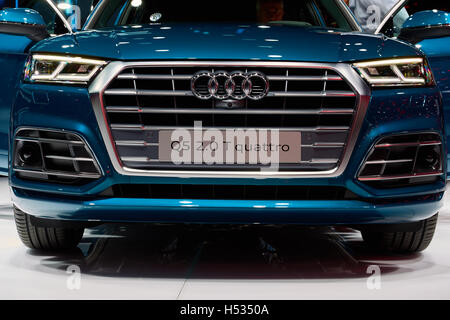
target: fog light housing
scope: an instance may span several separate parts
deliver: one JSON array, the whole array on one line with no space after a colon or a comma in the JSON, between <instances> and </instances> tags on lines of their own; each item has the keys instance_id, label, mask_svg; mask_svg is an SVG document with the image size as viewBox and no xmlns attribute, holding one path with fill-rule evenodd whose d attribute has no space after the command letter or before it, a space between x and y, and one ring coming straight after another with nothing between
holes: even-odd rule
<instances>
[{"instance_id":1,"label":"fog light housing","mask_svg":"<svg viewBox=\"0 0 450 320\"><path fill-rule=\"evenodd\" d=\"M441 156L440 147L438 146L424 146L419 149L417 157L416 172L427 172L439 170L441 165L440 160Z\"/></svg>"},{"instance_id":2,"label":"fog light housing","mask_svg":"<svg viewBox=\"0 0 450 320\"><path fill-rule=\"evenodd\" d=\"M25 180L33 180L54 183L83 185L101 177L102 172L92 151L82 137L75 133L62 130L39 129L27 128L18 130L14 139L14 152L13 171L18 178Z\"/></svg>"},{"instance_id":3,"label":"fog light housing","mask_svg":"<svg viewBox=\"0 0 450 320\"><path fill-rule=\"evenodd\" d=\"M30 141L16 141L14 165L25 169L42 169L43 163L42 158L42 154L41 149L39 143Z\"/></svg>"},{"instance_id":4,"label":"fog light housing","mask_svg":"<svg viewBox=\"0 0 450 320\"><path fill-rule=\"evenodd\" d=\"M434 183L443 178L444 174L443 170L442 151L442 143L440 135L433 133L413 133L394 135L380 139L374 146L369 153L360 170L358 176L358 180L370 186L377 188L392 188Z\"/></svg>"}]
</instances>

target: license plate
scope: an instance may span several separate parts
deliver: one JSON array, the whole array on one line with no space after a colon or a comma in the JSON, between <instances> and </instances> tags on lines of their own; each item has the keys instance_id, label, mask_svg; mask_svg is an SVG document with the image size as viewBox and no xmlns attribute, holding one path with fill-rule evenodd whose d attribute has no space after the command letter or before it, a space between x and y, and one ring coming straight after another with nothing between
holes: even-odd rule
<instances>
[{"instance_id":1,"label":"license plate","mask_svg":"<svg viewBox=\"0 0 450 320\"><path fill-rule=\"evenodd\" d=\"M223 130L215 130L215 134L208 134L208 131L195 132L191 130L176 131L172 130L159 130L158 157L159 162L175 162L174 159L185 159L184 163L233 164L267 164L267 159L270 158L270 163L289 164L297 164L301 162L301 132L297 131L278 131L274 134L269 130L255 130L251 132L244 130L237 130L232 132ZM215 159L214 163L208 162L211 157Z\"/></svg>"}]
</instances>

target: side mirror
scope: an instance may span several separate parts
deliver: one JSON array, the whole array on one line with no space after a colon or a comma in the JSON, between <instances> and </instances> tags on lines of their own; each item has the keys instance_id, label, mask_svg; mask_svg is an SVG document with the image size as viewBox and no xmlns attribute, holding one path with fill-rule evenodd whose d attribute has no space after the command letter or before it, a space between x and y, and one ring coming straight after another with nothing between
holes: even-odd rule
<instances>
[{"instance_id":1,"label":"side mirror","mask_svg":"<svg viewBox=\"0 0 450 320\"><path fill-rule=\"evenodd\" d=\"M40 14L36 10L21 8L8 8L0 11L0 33L22 36L26 36L33 41L39 41L49 37L44 20Z\"/></svg>"},{"instance_id":2,"label":"side mirror","mask_svg":"<svg viewBox=\"0 0 450 320\"><path fill-rule=\"evenodd\" d=\"M398 37L400 39L405 40L414 44L426 39L450 36L450 14L444 11L434 10L427 10L418 12L410 16L403 24L401 32Z\"/></svg>"}]
</instances>

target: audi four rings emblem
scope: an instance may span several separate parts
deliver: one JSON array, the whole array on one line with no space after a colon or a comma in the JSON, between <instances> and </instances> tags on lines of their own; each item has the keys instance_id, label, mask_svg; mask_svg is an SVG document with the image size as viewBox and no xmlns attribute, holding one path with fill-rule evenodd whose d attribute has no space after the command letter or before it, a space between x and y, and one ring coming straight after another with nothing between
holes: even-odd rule
<instances>
[{"instance_id":1,"label":"audi four rings emblem","mask_svg":"<svg viewBox=\"0 0 450 320\"><path fill-rule=\"evenodd\" d=\"M236 71L229 73L225 71L210 72L208 71L200 71L193 76L191 80L191 89L194 95L199 98L205 100L215 98L220 100L229 99L242 100L246 98L254 100L259 100L265 97L269 91L269 83L265 75L257 71L248 72Z\"/></svg>"}]
</instances>

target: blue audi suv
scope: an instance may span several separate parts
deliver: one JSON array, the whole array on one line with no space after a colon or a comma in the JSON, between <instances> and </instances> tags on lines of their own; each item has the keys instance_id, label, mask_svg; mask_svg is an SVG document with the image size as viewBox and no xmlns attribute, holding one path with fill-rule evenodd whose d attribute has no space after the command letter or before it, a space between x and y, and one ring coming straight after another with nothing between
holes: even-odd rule
<instances>
[{"instance_id":1,"label":"blue audi suv","mask_svg":"<svg viewBox=\"0 0 450 320\"><path fill-rule=\"evenodd\" d=\"M155 223L186 224L345 225L361 231L365 243L371 248L385 252L412 253L424 250L432 240L445 189L447 170L447 152L442 93L424 52L403 40L381 34L364 34L348 7L341 0L272 0L228 1L213 8L209 1L101 0L92 12L82 30L73 31L51 1L27 0L28 9L5 9L0 12L0 59L2 67L0 106L0 163L9 179L17 229L23 244L42 251L75 247L81 239L85 228L105 223Z\"/></svg>"}]
</instances>

